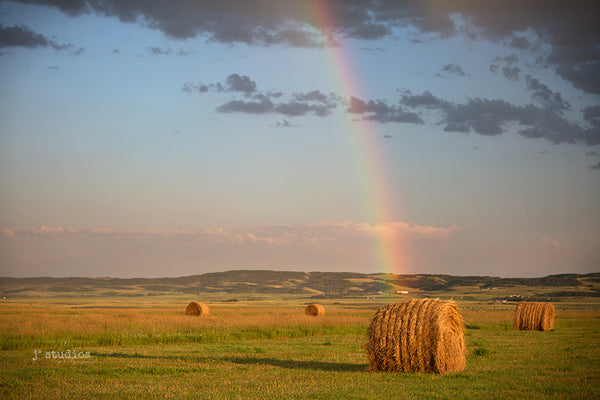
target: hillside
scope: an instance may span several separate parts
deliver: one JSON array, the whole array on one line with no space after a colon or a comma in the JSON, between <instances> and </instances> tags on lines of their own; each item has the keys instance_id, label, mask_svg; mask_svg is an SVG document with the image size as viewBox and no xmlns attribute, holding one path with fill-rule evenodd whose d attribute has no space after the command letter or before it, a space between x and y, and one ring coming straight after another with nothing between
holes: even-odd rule
<instances>
[{"instance_id":1,"label":"hillside","mask_svg":"<svg viewBox=\"0 0 600 400\"><path fill-rule=\"evenodd\" d=\"M84 278L80 277L60 278L41 277L33 278L20 278L0 277L0 297L12 298L19 297L140 296L210 293L236 295L296 295L309 298L344 297L358 297L384 295L407 294L418 296L428 296L476 295L495 300L546 299L556 300L565 297L600 297L600 273L551 275L539 278L508 278L469 276L371 274L336 272L301 272L254 270L238 270L173 278Z\"/></svg>"}]
</instances>

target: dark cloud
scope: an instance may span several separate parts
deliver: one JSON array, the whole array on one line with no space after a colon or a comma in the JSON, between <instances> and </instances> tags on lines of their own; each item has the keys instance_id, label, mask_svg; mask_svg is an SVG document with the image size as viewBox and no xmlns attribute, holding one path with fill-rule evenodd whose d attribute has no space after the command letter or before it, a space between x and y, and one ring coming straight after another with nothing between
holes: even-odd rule
<instances>
[{"instance_id":1,"label":"dark cloud","mask_svg":"<svg viewBox=\"0 0 600 400\"><path fill-rule=\"evenodd\" d=\"M236 74L231 74L226 78L225 83L214 83L208 84L188 82L183 85L182 90L189 93L196 92L205 93L210 91L217 92L242 93L246 99L232 99L217 108L217 112L230 113L237 112L255 114L277 113L290 117L304 116L310 113L321 117L329 115L337 106L341 99L334 94L327 95L317 90L301 93L294 93L288 101L282 101L283 96L281 92L268 91L264 92L259 91L255 82L248 76Z\"/></svg>"},{"instance_id":2,"label":"dark cloud","mask_svg":"<svg viewBox=\"0 0 600 400\"><path fill-rule=\"evenodd\" d=\"M504 75L507 79L515 81L519 80L519 75L520 71L521 71L519 67L514 67L506 66L502 68L503 75Z\"/></svg>"},{"instance_id":3,"label":"dark cloud","mask_svg":"<svg viewBox=\"0 0 600 400\"><path fill-rule=\"evenodd\" d=\"M292 116L306 115L306 114L311 112L318 116L327 116L336 108L339 100L336 95L331 94L327 95L317 90L306 92L307 93L294 93L292 96L292 101L286 103L282 103L277 106L275 110L285 115Z\"/></svg>"},{"instance_id":4,"label":"dark cloud","mask_svg":"<svg viewBox=\"0 0 600 400\"><path fill-rule=\"evenodd\" d=\"M499 63L497 62L502 62L508 65L511 65L518 62L519 60L518 56L514 53L503 57L501 57L499 56L495 58L494 59L493 61Z\"/></svg>"},{"instance_id":5,"label":"dark cloud","mask_svg":"<svg viewBox=\"0 0 600 400\"><path fill-rule=\"evenodd\" d=\"M52 45L52 42L43 35L35 32L28 27L23 25L17 25L10 27L6 27L0 24L0 47L23 47L27 48L48 47Z\"/></svg>"},{"instance_id":6,"label":"dark cloud","mask_svg":"<svg viewBox=\"0 0 600 400\"><path fill-rule=\"evenodd\" d=\"M567 143L584 143L588 145L600 145L600 106L591 106L582 110L583 120L589 126L581 126L568 119L564 112L571 109L571 105L563 99L560 93L554 92L546 85L530 75L526 76L526 90L531 92L532 104L517 105L498 99L472 98L461 104L436 97L428 90L415 94L408 90L400 91L399 104L391 105L384 100L365 100L355 97L345 100L334 94L325 94L318 90L300 93L294 93L286 99L281 92L259 91L256 84L250 77L233 74L228 76L224 83L199 84L189 83L184 84L183 90L189 92L215 92L242 93L245 99L230 99L216 109L220 113L279 114L289 117L297 117L311 114L321 117L329 116L341 104L346 104L345 112L358 115L364 120L382 123L404 123L423 124L424 120L422 114L427 111L435 112L444 131L465 133L474 132L481 135L490 136L500 135L517 125L517 133L523 137L544 139L554 144ZM284 123L278 123L278 127L289 127Z\"/></svg>"},{"instance_id":7,"label":"dark cloud","mask_svg":"<svg viewBox=\"0 0 600 400\"><path fill-rule=\"evenodd\" d=\"M164 49L159 47L155 47L151 46L152 47L147 47L147 51L151 54L154 55L167 55L171 53L171 49L169 48Z\"/></svg>"},{"instance_id":8,"label":"dark cloud","mask_svg":"<svg viewBox=\"0 0 600 400\"><path fill-rule=\"evenodd\" d=\"M556 70L559 75L564 79L570 81L575 87L583 90L589 93L596 94L600 94L600 61L594 61L594 62L575 64L577 65L561 65Z\"/></svg>"},{"instance_id":9,"label":"dark cloud","mask_svg":"<svg viewBox=\"0 0 600 400\"><path fill-rule=\"evenodd\" d=\"M472 131L482 135L491 136L501 134L503 131L502 126L505 122L517 119L516 110L511 104L501 100L491 100L476 98L470 100L464 104L444 103L441 107L441 111L445 112L445 124L444 131L453 132L461 132L466 133Z\"/></svg>"},{"instance_id":10,"label":"dark cloud","mask_svg":"<svg viewBox=\"0 0 600 400\"><path fill-rule=\"evenodd\" d=\"M597 106L592 106L586 107L583 111L584 120L589 121L597 120L600 121L600 105L595 105Z\"/></svg>"},{"instance_id":11,"label":"dark cloud","mask_svg":"<svg viewBox=\"0 0 600 400\"><path fill-rule=\"evenodd\" d=\"M531 49L532 45L528 39L524 37L519 36L517 37L513 37L509 45L512 47L522 50L526 50Z\"/></svg>"},{"instance_id":12,"label":"dark cloud","mask_svg":"<svg viewBox=\"0 0 600 400\"><path fill-rule=\"evenodd\" d=\"M600 170L600 161L596 164L591 166L590 168L594 170Z\"/></svg>"},{"instance_id":13,"label":"dark cloud","mask_svg":"<svg viewBox=\"0 0 600 400\"><path fill-rule=\"evenodd\" d=\"M241 76L234 73L227 77L224 83L221 82L208 84L189 82L184 83L182 90L186 92L206 92L210 91L217 92L242 92L248 96L256 91L256 83L247 76Z\"/></svg>"},{"instance_id":14,"label":"dark cloud","mask_svg":"<svg viewBox=\"0 0 600 400\"><path fill-rule=\"evenodd\" d=\"M277 121L275 126L279 128L286 128L295 127L296 125L285 119L282 121Z\"/></svg>"},{"instance_id":15,"label":"dark cloud","mask_svg":"<svg viewBox=\"0 0 600 400\"><path fill-rule=\"evenodd\" d=\"M565 143L584 143L588 145L600 144L598 126L593 118L590 119L592 128L584 128L568 120L563 114L563 110L567 107L568 103L563 102L561 97L552 92L544 85L535 79L529 78L529 89L534 92L533 97L541 99L541 106L532 104L524 105L514 105L503 100L474 98L464 103L455 103L437 98L428 91L415 95L408 91L403 92L400 103L411 108L436 110L441 117L440 124L445 125L443 131L464 133L473 132L483 135L490 136L499 135L508 130L511 124L519 125L518 135L530 138L542 138L554 144ZM596 109L587 111L587 115L595 115Z\"/></svg>"},{"instance_id":16,"label":"dark cloud","mask_svg":"<svg viewBox=\"0 0 600 400\"><path fill-rule=\"evenodd\" d=\"M274 107L275 107L271 100L266 95L256 94L249 100L231 100L222 105L217 108L217 111L223 113L232 113L237 112L253 114L263 114L273 112Z\"/></svg>"},{"instance_id":17,"label":"dark cloud","mask_svg":"<svg viewBox=\"0 0 600 400\"><path fill-rule=\"evenodd\" d=\"M591 145L596 145L600 144L600 105L595 106L591 106L587 107L582 110L584 120L591 126L587 131L586 142Z\"/></svg>"},{"instance_id":18,"label":"dark cloud","mask_svg":"<svg viewBox=\"0 0 600 400\"><path fill-rule=\"evenodd\" d=\"M288 103L281 103L277 105L274 109L275 112L291 117L298 116L302 116L306 115L311 112L318 116L326 116L330 114L331 110L330 108L318 105L314 105L292 101Z\"/></svg>"},{"instance_id":19,"label":"dark cloud","mask_svg":"<svg viewBox=\"0 0 600 400\"><path fill-rule=\"evenodd\" d=\"M361 47L361 50L371 52L385 52L387 51L383 48L377 47L373 48L369 47Z\"/></svg>"},{"instance_id":20,"label":"dark cloud","mask_svg":"<svg viewBox=\"0 0 600 400\"><path fill-rule=\"evenodd\" d=\"M217 112L228 113L239 112L253 114L265 114L270 113L281 114L290 117L304 116L311 113L317 116L323 117L329 115L332 110L336 108L336 103L329 99L323 102L317 101L303 101L293 100L286 102L282 102L274 103L267 94L257 93L248 99L242 100L236 99L230 100L217 108ZM296 95L303 98L306 94L298 94Z\"/></svg>"},{"instance_id":21,"label":"dark cloud","mask_svg":"<svg viewBox=\"0 0 600 400\"><path fill-rule=\"evenodd\" d=\"M532 91L532 99L538 102L542 107L555 110L569 110L571 107L568 101L563 100L561 94L556 92L552 92L546 85L541 83L538 79L532 78L531 75L527 75L526 80L527 90Z\"/></svg>"},{"instance_id":22,"label":"dark cloud","mask_svg":"<svg viewBox=\"0 0 600 400\"><path fill-rule=\"evenodd\" d=\"M406 90L401 92L402 93L401 100L401 104L414 108L415 107L443 108L446 106L447 102L440 99L433 95L430 91L426 90L421 94L413 94L410 90Z\"/></svg>"},{"instance_id":23,"label":"dark cloud","mask_svg":"<svg viewBox=\"0 0 600 400\"><path fill-rule=\"evenodd\" d=\"M65 51L72 55L81 55L84 51L83 47L76 49L73 44L60 44L39 33L37 33L27 26L23 25L15 25L11 27L0 25L0 48L20 47L29 48L50 47L57 51Z\"/></svg>"},{"instance_id":24,"label":"dark cloud","mask_svg":"<svg viewBox=\"0 0 600 400\"><path fill-rule=\"evenodd\" d=\"M413 112L407 112L400 106L391 106L380 100L371 100L365 101L355 97L351 97L347 109L347 113L363 115L362 119L384 123L389 122L395 122L420 124L424 122L419 115Z\"/></svg>"},{"instance_id":25,"label":"dark cloud","mask_svg":"<svg viewBox=\"0 0 600 400\"><path fill-rule=\"evenodd\" d=\"M501 70L503 75L508 79L514 81L518 81L520 78L520 73L521 69L515 65L519 60L517 55L513 53L507 56L501 57L497 57L492 61L495 63L490 65L490 72L497 73L500 69L499 63L505 64L504 65Z\"/></svg>"},{"instance_id":26,"label":"dark cloud","mask_svg":"<svg viewBox=\"0 0 600 400\"><path fill-rule=\"evenodd\" d=\"M256 91L256 83L247 76L241 76L237 74L230 74L226 79L226 90L236 92L242 92L248 94L252 93L252 92Z\"/></svg>"},{"instance_id":27,"label":"dark cloud","mask_svg":"<svg viewBox=\"0 0 600 400\"><path fill-rule=\"evenodd\" d=\"M465 76L465 74L461 66L460 66L456 64L448 64L443 66L443 71L456 76Z\"/></svg>"},{"instance_id":28,"label":"dark cloud","mask_svg":"<svg viewBox=\"0 0 600 400\"><path fill-rule=\"evenodd\" d=\"M307 47L334 46L339 36L369 40L395 36L397 27L414 27L418 32L446 37L463 33L472 38L506 43L519 50L532 50L529 36L533 35L546 43L551 49L544 61L556 68L557 72L576 87L589 93L600 93L598 78L600 74L600 25L598 21L600 2L591 0L571 2L562 1L520 0L466 0L443 2L381 0L373 1L337 0L317 2L256 0L252 2L230 0L189 2L156 0L138 1L106 0L15 0L22 3L48 5L72 16L89 13L118 18L121 22L138 23L156 29L173 38L184 39L201 36L211 41L226 43L244 43L249 45ZM318 18L324 14L330 18Z\"/></svg>"}]
</instances>

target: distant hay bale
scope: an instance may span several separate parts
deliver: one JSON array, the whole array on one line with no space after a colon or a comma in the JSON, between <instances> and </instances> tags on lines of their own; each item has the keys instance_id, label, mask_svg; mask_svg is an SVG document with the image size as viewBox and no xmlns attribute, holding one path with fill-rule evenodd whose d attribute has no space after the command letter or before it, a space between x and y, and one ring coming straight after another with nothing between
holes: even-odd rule
<instances>
[{"instance_id":1,"label":"distant hay bale","mask_svg":"<svg viewBox=\"0 0 600 400\"><path fill-rule=\"evenodd\" d=\"M186 314L188 315L199 316L205 316L210 315L209 309L207 305L203 303L199 302L190 302L187 307L186 310Z\"/></svg>"},{"instance_id":2,"label":"distant hay bale","mask_svg":"<svg viewBox=\"0 0 600 400\"><path fill-rule=\"evenodd\" d=\"M310 304L305 308L305 312L307 315L316 316L321 316L325 314L325 311L323 306L318 304Z\"/></svg>"},{"instance_id":3,"label":"distant hay bale","mask_svg":"<svg viewBox=\"0 0 600 400\"><path fill-rule=\"evenodd\" d=\"M367 344L367 351L370 364L369 370L374 371L407 372L426 372L445 373L462 371L466 369L466 348L464 340L463 321L458 309L453 301L442 301L438 299L429 299L421 300L413 299L406 302L391 304L377 310L370 324L368 332L369 340Z\"/></svg>"},{"instance_id":4,"label":"distant hay bale","mask_svg":"<svg viewBox=\"0 0 600 400\"><path fill-rule=\"evenodd\" d=\"M514 316L514 330L536 330L545 331L553 329L555 307L551 303L537 302L526 302L522 301L516 305Z\"/></svg>"}]
</instances>

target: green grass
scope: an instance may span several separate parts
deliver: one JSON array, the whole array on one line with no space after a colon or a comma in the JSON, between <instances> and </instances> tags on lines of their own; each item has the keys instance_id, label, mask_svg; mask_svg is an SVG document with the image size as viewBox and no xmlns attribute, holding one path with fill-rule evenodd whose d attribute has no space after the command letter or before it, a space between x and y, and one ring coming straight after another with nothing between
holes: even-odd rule
<instances>
[{"instance_id":1,"label":"green grass","mask_svg":"<svg viewBox=\"0 0 600 400\"><path fill-rule=\"evenodd\" d=\"M345 310L341 301L338 311L329 307L324 318L293 317L298 310L289 303L281 311L284 318L278 318L277 313L265 316L265 309L240 305L215 310L210 319L178 318L177 310L159 309L134 319L140 310L80 310L76 313L61 313L62 307L52 309L53 315L69 325L67 330L59 326L47 327L49 318L17 332L27 332L32 342L20 342L17 334L14 348L0 352L0 398L15 399L71 398L250 399L503 399L600 399L600 312L595 308L591 311L569 311L565 304L555 319L555 330L547 332L524 332L511 330L509 307L492 311L492 305L464 304L468 321L465 337L469 351L466 371L449 375L424 374L372 373L366 371L365 333L372 310ZM89 358L45 358L45 352L62 351L89 352ZM21 314L12 309L0 314L1 322L20 320L27 326L26 306ZM155 340L169 332L184 332L188 328L190 336L178 336L176 341L165 340L160 344ZM0 325L3 335L15 334L17 327L11 323ZM31 344L43 342L46 334L58 335L39 348ZM150 340L119 329L131 330L155 338ZM61 334L67 339L61 343L55 341ZM101 343L99 333L106 335L106 343ZM93 326L87 326L86 321L99 322ZM35 350L42 350L34 361ZM38 336L35 331L45 327ZM156 324L154 331L149 323Z\"/></svg>"}]
</instances>

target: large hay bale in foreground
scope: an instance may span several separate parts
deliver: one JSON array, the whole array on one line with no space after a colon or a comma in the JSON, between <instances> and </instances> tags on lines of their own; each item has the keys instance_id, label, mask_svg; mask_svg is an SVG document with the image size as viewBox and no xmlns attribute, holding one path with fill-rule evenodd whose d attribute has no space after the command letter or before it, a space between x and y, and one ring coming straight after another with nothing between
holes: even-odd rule
<instances>
[{"instance_id":1,"label":"large hay bale in foreground","mask_svg":"<svg viewBox=\"0 0 600 400\"><path fill-rule=\"evenodd\" d=\"M464 340L463 321L458 309L453 301L442 301L438 299L429 299L421 300L413 299L406 302L391 304L379 309L374 316L368 330L369 340L367 344L367 350L371 371L412 372L428 372L445 373L462 371L466 369L466 348Z\"/></svg>"},{"instance_id":2,"label":"large hay bale in foreground","mask_svg":"<svg viewBox=\"0 0 600 400\"><path fill-rule=\"evenodd\" d=\"M205 316L210 315L209 309L207 305L203 303L199 302L190 302L187 307L186 310L186 314L188 315L199 316Z\"/></svg>"},{"instance_id":3,"label":"large hay bale in foreground","mask_svg":"<svg viewBox=\"0 0 600 400\"><path fill-rule=\"evenodd\" d=\"M310 304L305 308L305 312L307 315L316 316L321 316L325 314L325 311L323 306L318 304Z\"/></svg>"},{"instance_id":4,"label":"large hay bale in foreground","mask_svg":"<svg viewBox=\"0 0 600 400\"><path fill-rule=\"evenodd\" d=\"M537 302L526 302L522 301L516 305L514 316L514 324L513 329L518 330L537 330L544 331L553 329L554 315L554 307L551 303Z\"/></svg>"}]
</instances>

